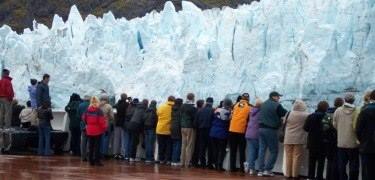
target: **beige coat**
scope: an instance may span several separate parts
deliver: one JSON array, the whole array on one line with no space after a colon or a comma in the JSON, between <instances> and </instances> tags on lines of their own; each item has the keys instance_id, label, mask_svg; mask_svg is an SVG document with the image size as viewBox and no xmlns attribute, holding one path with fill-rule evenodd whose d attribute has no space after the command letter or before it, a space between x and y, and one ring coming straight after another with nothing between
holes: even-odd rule
<instances>
[{"instance_id":1,"label":"beige coat","mask_svg":"<svg viewBox=\"0 0 375 180\"><path fill-rule=\"evenodd\" d=\"M112 122L113 124L114 119L114 115L112 106L110 104L106 103L105 104L101 104L101 108L100 106L101 110L102 110L107 122L107 125L111 124Z\"/></svg>"},{"instance_id":2,"label":"beige coat","mask_svg":"<svg viewBox=\"0 0 375 180\"><path fill-rule=\"evenodd\" d=\"M306 144L307 133L304 131L303 127L307 118L309 114L307 111L307 108L304 102L300 100L296 100L296 101L293 106L293 110L291 111L287 120L286 121L286 128L285 133L284 144Z\"/></svg>"},{"instance_id":3,"label":"beige coat","mask_svg":"<svg viewBox=\"0 0 375 180\"><path fill-rule=\"evenodd\" d=\"M341 148L357 148L359 144L358 143L354 128L356 126L354 126L356 119L357 115L357 111L354 105L352 105L345 103L344 105L336 110L333 117L333 124L336 129L337 129L338 141L338 147Z\"/></svg>"}]
</instances>

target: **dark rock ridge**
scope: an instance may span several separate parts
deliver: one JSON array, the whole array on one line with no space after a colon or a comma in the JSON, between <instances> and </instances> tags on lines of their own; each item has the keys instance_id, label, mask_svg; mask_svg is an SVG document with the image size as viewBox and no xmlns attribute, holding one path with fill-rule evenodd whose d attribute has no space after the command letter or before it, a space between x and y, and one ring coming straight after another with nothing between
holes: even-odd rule
<instances>
[{"instance_id":1,"label":"dark rock ridge","mask_svg":"<svg viewBox=\"0 0 375 180\"><path fill-rule=\"evenodd\" d=\"M78 8L82 16L85 17L89 14L100 16L109 11L111 11L117 17L125 17L128 19L145 16L143 15L154 10L159 11L163 9L164 5L167 0L2 0L0 3L0 26L6 24L19 33L22 33L25 28L32 28L32 22L34 19L39 22L51 27L54 14L57 14L62 17L64 21L66 20L71 6L75 4ZM188 0L195 4L198 7L202 9L216 8L220 8L224 6L228 6L234 8L241 4L250 4L253 0ZM171 0L175 6L177 10L181 10L181 0Z\"/></svg>"}]
</instances>

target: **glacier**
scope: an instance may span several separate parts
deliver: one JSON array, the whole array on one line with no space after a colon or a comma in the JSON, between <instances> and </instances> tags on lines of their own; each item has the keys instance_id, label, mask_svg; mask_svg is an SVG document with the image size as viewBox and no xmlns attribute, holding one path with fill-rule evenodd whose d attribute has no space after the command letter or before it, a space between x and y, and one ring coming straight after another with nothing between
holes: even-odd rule
<instances>
[{"instance_id":1,"label":"glacier","mask_svg":"<svg viewBox=\"0 0 375 180\"><path fill-rule=\"evenodd\" d=\"M354 92L359 99L364 91L375 88L375 0L316 0L312 1L290 0L263 0L233 9L228 7L220 9L201 10L190 2L182 1L182 10L177 12L171 2L166 2L164 10L159 13L154 11L142 17L129 20L122 18L115 18L111 11L98 18L90 14L83 20L76 6L72 7L66 23L56 14L51 28L37 22L33 22L33 30L25 29L22 34L18 34L5 25L0 28L0 59L2 66L10 69L17 98L23 101L28 99L27 88L30 78L40 79L44 73L49 73L51 77L50 87L53 105L56 109L64 107L73 91L80 94L97 94L102 90L117 97L124 92L133 97L155 99L161 102L169 95L184 97L187 92L194 92L200 99L211 95L217 101L226 96L232 97L239 93L249 92L253 101L255 96L265 99L270 91L276 90L285 95L283 103L287 104L296 98L303 98L312 108L318 100L330 100L347 92Z\"/></svg>"}]
</instances>

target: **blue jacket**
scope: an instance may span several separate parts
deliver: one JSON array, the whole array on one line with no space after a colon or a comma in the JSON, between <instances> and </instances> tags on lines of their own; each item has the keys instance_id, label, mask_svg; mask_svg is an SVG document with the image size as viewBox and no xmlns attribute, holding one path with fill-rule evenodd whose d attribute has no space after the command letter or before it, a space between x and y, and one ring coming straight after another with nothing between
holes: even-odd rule
<instances>
[{"instance_id":1,"label":"blue jacket","mask_svg":"<svg viewBox=\"0 0 375 180\"><path fill-rule=\"evenodd\" d=\"M197 113L196 119L196 123L195 123L198 127L196 128L210 128L211 126L212 120L214 117L214 110L210 104L207 104L206 106Z\"/></svg>"},{"instance_id":2,"label":"blue jacket","mask_svg":"<svg viewBox=\"0 0 375 180\"><path fill-rule=\"evenodd\" d=\"M214 113L214 117L212 123L212 125L210 131L210 137L214 138L223 139L227 139L229 132L230 115L231 111L223 108L218 108Z\"/></svg>"},{"instance_id":3,"label":"blue jacket","mask_svg":"<svg viewBox=\"0 0 375 180\"><path fill-rule=\"evenodd\" d=\"M29 94L31 103L31 106L33 109L37 109L38 108L37 103L37 91L36 93L37 89L37 86L29 86L28 89Z\"/></svg>"}]
</instances>

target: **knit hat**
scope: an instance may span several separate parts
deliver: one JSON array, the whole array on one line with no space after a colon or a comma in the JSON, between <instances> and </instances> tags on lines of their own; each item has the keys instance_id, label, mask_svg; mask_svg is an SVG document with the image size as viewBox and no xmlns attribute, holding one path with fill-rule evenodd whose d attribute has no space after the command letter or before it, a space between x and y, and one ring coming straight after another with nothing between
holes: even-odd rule
<instances>
[{"instance_id":1,"label":"knit hat","mask_svg":"<svg viewBox=\"0 0 375 180\"><path fill-rule=\"evenodd\" d=\"M348 93L344 95L346 96L344 98L345 102L352 103L355 101L355 97L353 93Z\"/></svg>"}]
</instances>

